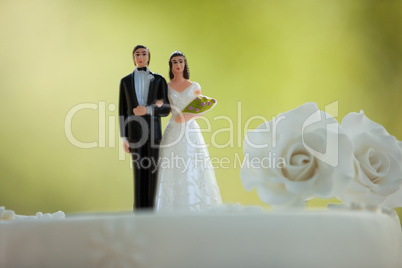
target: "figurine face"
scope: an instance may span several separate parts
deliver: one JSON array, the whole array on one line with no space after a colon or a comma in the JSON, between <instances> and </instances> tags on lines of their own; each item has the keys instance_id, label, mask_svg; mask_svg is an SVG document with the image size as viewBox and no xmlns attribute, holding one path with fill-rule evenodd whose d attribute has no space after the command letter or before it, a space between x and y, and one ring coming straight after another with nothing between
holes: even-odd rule
<instances>
[{"instance_id":1,"label":"figurine face","mask_svg":"<svg viewBox=\"0 0 402 268\"><path fill-rule=\"evenodd\" d=\"M148 65L149 57L148 50L144 48L140 48L135 51L133 56L134 58L134 62L135 64L138 68L143 67L147 67Z\"/></svg>"},{"instance_id":2,"label":"figurine face","mask_svg":"<svg viewBox=\"0 0 402 268\"><path fill-rule=\"evenodd\" d=\"M172 65L172 70L173 74L183 73L185 66L185 61L184 57L180 56L176 56L178 57L174 57L171 59Z\"/></svg>"}]
</instances>

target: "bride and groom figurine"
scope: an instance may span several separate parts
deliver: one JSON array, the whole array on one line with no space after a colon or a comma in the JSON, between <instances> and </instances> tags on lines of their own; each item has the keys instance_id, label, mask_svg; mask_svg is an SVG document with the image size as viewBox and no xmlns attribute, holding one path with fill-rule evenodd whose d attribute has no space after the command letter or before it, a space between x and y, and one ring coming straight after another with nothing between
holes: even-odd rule
<instances>
[{"instance_id":1,"label":"bride and groom figurine","mask_svg":"<svg viewBox=\"0 0 402 268\"><path fill-rule=\"evenodd\" d=\"M132 73L121 79L119 105L120 132L124 151L131 154L134 173L134 210L143 209L154 209L160 211L184 210L197 211L222 204L220 193L216 180L214 170L209 160L209 154L198 124L195 119L201 116L215 104L215 100L201 96L201 89L198 83L189 81L189 71L185 55L179 51L172 53L169 60L169 71L170 81L168 85L161 75L151 72L148 68L150 57L149 48L138 44L133 51L133 58L136 68ZM171 117L162 136L160 118L168 116L171 112Z\"/></svg>"}]
</instances>

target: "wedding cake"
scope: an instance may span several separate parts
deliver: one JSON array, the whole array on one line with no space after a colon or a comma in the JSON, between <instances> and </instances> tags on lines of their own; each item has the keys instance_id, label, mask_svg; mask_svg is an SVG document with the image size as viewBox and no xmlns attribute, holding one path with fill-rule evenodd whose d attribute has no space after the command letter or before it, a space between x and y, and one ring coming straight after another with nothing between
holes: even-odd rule
<instances>
[{"instance_id":1,"label":"wedding cake","mask_svg":"<svg viewBox=\"0 0 402 268\"><path fill-rule=\"evenodd\" d=\"M65 216L62 212L25 217L16 215L0 206L0 267L216 267L402 267L402 234L399 220L393 208L401 206L402 162L402 145L379 125L371 121L362 113L347 115L340 126L329 114L318 110L315 104L308 103L277 117L274 140L272 130L276 120L265 123L247 135L244 146L246 165L242 166L241 177L244 186L248 191L256 187L259 197L274 208L275 212L266 212L260 208L226 204L207 211L195 212L153 212L112 214L70 215ZM331 206L326 211L304 211L305 201L315 197L341 199L345 205ZM280 165L266 166L263 158L269 153L275 154ZM278 118L284 118L279 124Z\"/></svg>"},{"instance_id":2,"label":"wedding cake","mask_svg":"<svg viewBox=\"0 0 402 268\"><path fill-rule=\"evenodd\" d=\"M17 221L0 224L0 267L69 267L240 267L400 267L401 239L401 230L397 220L389 215L367 211L350 211L297 213L267 213L256 211L236 211L236 207L229 207L226 212L183 214L155 214L147 213L136 215L123 214L76 216L59 219Z\"/></svg>"}]
</instances>

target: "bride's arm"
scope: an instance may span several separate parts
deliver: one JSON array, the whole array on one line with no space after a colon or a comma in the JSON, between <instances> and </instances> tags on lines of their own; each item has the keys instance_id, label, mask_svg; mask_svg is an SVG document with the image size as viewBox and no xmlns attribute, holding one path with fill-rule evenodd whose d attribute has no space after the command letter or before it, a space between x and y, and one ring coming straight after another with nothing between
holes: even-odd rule
<instances>
[{"instance_id":1,"label":"bride's arm","mask_svg":"<svg viewBox=\"0 0 402 268\"><path fill-rule=\"evenodd\" d=\"M183 123L189 121L191 119L196 119L204 115L202 114L192 114L184 113L183 115L183 113L179 115L175 118L175 122L179 123Z\"/></svg>"}]
</instances>

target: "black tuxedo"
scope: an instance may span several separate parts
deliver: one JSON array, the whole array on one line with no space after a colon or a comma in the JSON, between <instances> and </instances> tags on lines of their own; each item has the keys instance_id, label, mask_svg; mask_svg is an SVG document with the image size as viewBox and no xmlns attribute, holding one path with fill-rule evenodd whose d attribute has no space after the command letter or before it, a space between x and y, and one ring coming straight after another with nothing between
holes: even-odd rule
<instances>
[{"instance_id":1,"label":"black tuxedo","mask_svg":"<svg viewBox=\"0 0 402 268\"><path fill-rule=\"evenodd\" d=\"M121 137L126 137L130 144L130 151L132 156L134 175L134 208L153 208L156 189L157 177L157 164L159 152L159 146L162 136L160 117L167 116L170 112L170 107L168 99L167 86L165 79L161 75L150 72L153 77L150 82L146 106L151 106L153 111L152 115L147 114L143 116L138 116L134 115L133 109L139 106L135 88L135 71L121 79L120 86L119 111L120 133ZM159 99L164 99L164 105L159 108L154 103Z\"/></svg>"}]
</instances>

